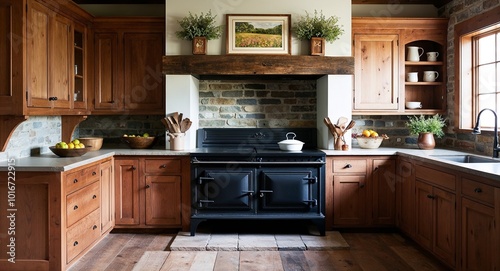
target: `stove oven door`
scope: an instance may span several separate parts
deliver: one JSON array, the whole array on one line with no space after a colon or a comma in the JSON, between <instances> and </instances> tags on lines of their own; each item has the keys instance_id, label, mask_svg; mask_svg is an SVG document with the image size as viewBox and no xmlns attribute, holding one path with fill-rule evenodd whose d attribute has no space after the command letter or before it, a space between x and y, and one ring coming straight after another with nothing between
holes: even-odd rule
<instances>
[{"instance_id":1,"label":"stove oven door","mask_svg":"<svg viewBox=\"0 0 500 271\"><path fill-rule=\"evenodd\" d=\"M193 202L197 213L229 212L236 211L240 213L244 211L252 214L254 207L253 198L255 193L254 188L255 170L251 168L242 168L240 167L236 170L226 169L224 166L224 169L210 168L206 168L202 170L195 180L195 185Z\"/></svg>"},{"instance_id":2,"label":"stove oven door","mask_svg":"<svg viewBox=\"0 0 500 271\"><path fill-rule=\"evenodd\" d=\"M310 212L317 208L319 199L318 188L319 184L316 172L316 169L311 169L278 168L274 169L262 169L259 175L259 188L256 195L259 199L259 212L265 211L274 212L272 211L283 212Z\"/></svg>"}]
</instances>

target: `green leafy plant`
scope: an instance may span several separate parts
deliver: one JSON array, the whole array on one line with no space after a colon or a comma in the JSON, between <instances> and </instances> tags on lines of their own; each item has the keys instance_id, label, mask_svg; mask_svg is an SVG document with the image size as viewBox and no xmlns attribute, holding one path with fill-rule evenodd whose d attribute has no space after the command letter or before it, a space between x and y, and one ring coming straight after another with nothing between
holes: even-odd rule
<instances>
[{"instance_id":1,"label":"green leafy plant","mask_svg":"<svg viewBox=\"0 0 500 271\"><path fill-rule=\"evenodd\" d=\"M204 37L208 40L216 39L220 37L222 33L222 27L215 24L216 15L212 15L211 10L205 14L203 12L199 15L190 13L189 11L189 15L178 21L179 25L181 26L182 30L176 32L176 36L181 39L191 40L195 37Z\"/></svg>"},{"instance_id":2,"label":"green leafy plant","mask_svg":"<svg viewBox=\"0 0 500 271\"><path fill-rule=\"evenodd\" d=\"M409 120L406 124L410 131L411 135L418 135L421 133L433 133L436 137L440 138L444 135L443 128L445 125L445 120L438 114L437 114L429 118L424 117L423 115L418 116L408 116Z\"/></svg>"},{"instance_id":3,"label":"green leafy plant","mask_svg":"<svg viewBox=\"0 0 500 271\"><path fill-rule=\"evenodd\" d=\"M339 38L339 37L344 31L338 24L338 17L334 16L327 17L320 10L319 14L316 9L312 17L306 10L306 16L302 17L295 23L294 27L294 31L297 37L302 40L309 40L313 37L320 37L324 38L328 42L332 42Z\"/></svg>"}]
</instances>

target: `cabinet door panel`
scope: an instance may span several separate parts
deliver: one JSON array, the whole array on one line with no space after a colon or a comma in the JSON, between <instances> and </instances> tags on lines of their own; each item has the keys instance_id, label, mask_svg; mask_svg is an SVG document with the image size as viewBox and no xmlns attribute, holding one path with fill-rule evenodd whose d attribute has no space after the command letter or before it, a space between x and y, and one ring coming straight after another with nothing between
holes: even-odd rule
<instances>
[{"instance_id":1,"label":"cabinet door panel","mask_svg":"<svg viewBox=\"0 0 500 271\"><path fill-rule=\"evenodd\" d=\"M163 53L163 33L126 33L124 36L124 57L125 109L135 110L139 109L150 110L163 110L164 98L163 76L161 70L161 61Z\"/></svg>"},{"instance_id":2,"label":"cabinet door panel","mask_svg":"<svg viewBox=\"0 0 500 271\"><path fill-rule=\"evenodd\" d=\"M180 176L146 176L146 225L158 225L179 226L181 223L181 180Z\"/></svg>"},{"instance_id":3,"label":"cabinet door panel","mask_svg":"<svg viewBox=\"0 0 500 271\"><path fill-rule=\"evenodd\" d=\"M433 191L435 208L434 222L435 226L434 239L434 252L450 265L455 266L455 254L456 249L455 244L455 194L434 187Z\"/></svg>"},{"instance_id":4,"label":"cabinet door panel","mask_svg":"<svg viewBox=\"0 0 500 271\"><path fill-rule=\"evenodd\" d=\"M115 216L116 225L138 225L140 221L140 214L139 209L140 205L139 198L139 164L138 160L117 160L115 162Z\"/></svg>"},{"instance_id":5,"label":"cabinet door panel","mask_svg":"<svg viewBox=\"0 0 500 271\"><path fill-rule=\"evenodd\" d=\"M334 225L363 225L366 220L366 186L365 182L366 176L334 176Z\"/></svg>"},{"instance_id":6,"label":"cabinet door panel","mask_svg":"<svg viewBox=\"0 0 500 271\"><path fill-rule=\"evenodd\" d=\"M115 33L99 33L95 35L94 53L95 57L94 62L95 81L94 108L97 109L117 109L121 107L122 99L119 95L121 92L122 87L118 78L120 73L118 55L118 35Z\"/></svg>"},{"instance_id":7,"label":"cabinet door panel","mask_svg":"<svg viewBox=\"0 0 500 271\"><path fill-rule=\"evenodd\" d=\"M29 95L28 96L28 106L43 107L50 107L49 99L49 24L50 18L49 11L38 3L31 1L28 10L28 35L30 38L27 44L27 57L28 75L27 86Z\"/></svg>"},{"instance_id":8,"label":"cabinet door panel","mask_svg":"<svg viewBox=\"0 0 500 271\"><path fill-rule=\"evenodd\" d=\"M413 237L415 229L415 184L414 176L413 167L411 163L407 161L400 161L398 168L398 175L399 181L396 183L398 191L397 193L398 199L397 198L398 217L399 217L398 221L400 229L410 236Z\"/></svg>"},{"instance_id":9,"label":"cabinet door panel","mask_svg":"<svg viewBox=\"0 0 500 271\"><path fill-rule=\"evenodd\" d=\"M73 47L70 47L70 41L72 41L72 24L70 20L61 16L56 16L51 25L51 30L50 49L49 53L50 57L49 64L50 62L49 71L49 84L50 96L57 97L57 100L53 102L53 108L70 108L70 80L72 74L70 69L72 61L71 58L72 54L71 52Z\"/></svg>"},{"instance_id":10,"label":"cabinet door panel","mask_svg":"<svg viewBox=\"0 0 500 271\"><path fill-rule=\"evenodd\" d=\"M415 240L428 250L432 250L433 226L433 213L432 186L417 180L415 183L416 207L416 221L415 236Z\"/></svg>"},{"instance_id":11,"label":"cabinet door panel","mask_svg":"<svg viewBox=\"0 0 500 271\"><path fill-rule=\"evenodd\" d=\"M115 214L114 205L114 186L112 173L112 161L108 161L101 164L100 172L101 174L101 234L111 229L114 225L114 212Z\"/></svg>"},{"instance_id":12,"label":"cabinet door panel","mask_svg":"<svg viewBox=\"0 0 500 271\"><path fill-rule=\"evenodd\" d=\"M398 57L398 35L380 35L360 34L354 36L355 74L355 98L354 109L393 110L398 109Z\"/></svg>"},{"instance_id":13,"label":"cabinet door panel","mask_svg":"<svg viewBox=\"0 0 500 271\"><path fill-rule=\"evenodd\" d=\"M462 231L461 235L462 239L462 270L497 270L495 267L498 256L498 250L495 237L497 236L494 232L499 230L495 227L495 212L494 208L481 204L475 202L465 198L462 198Z\"/></svg>"},{"instance_id":14,"label":"cabinet door panel","mask_svg":"<svg viewBox=\"0 0 500 271\"><path fill-rule=\"evenodd\" d=\"M395 225L395 187L396 179L395 172L396 168L395 164L395 160L374 160L373 163L372 187L373 191L373 223L379 225Z\"/></svg>"}]
</instances>

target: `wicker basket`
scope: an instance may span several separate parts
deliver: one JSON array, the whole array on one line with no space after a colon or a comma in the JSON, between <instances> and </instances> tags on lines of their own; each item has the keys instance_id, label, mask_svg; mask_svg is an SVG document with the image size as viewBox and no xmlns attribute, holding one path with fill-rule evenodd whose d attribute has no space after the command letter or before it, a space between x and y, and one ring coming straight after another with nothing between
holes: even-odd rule
<instances>
[{"instance_id":1,"label":"wicker basket","mask_svg":"<svg viewBox=\"0 0 500 271\"><path fill-rule=\"evenodd\" d=\"M122 137L122 140L126 143L127 143L130 148L135 149L145 149L150 148L154 145L156 137Z\"/></svg>"}]
</instances>

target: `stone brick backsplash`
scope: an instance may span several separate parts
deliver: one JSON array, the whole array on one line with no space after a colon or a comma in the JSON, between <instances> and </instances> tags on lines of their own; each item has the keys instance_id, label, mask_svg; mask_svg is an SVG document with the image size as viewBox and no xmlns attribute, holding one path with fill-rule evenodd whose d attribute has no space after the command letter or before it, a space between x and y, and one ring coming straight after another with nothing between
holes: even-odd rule
<instances>
[{"instance_id":1,"label":"stone brick backsplash","mask_svg":"<svg viewBox=\"0 0 500 271\"><path fill-rule=\"evenodd\" d=\"M161 119L165 117L160 115L111 115L109 116L90 116L84 121L80 123L77 130L79 131L79 137L95 136L104 138L104 144L117 144L121 143L121 137L125 134L141 134L148 133L151 135L155 135L159 136L159 142L155 145L165 145L165 126L161 123Z\"/></svg>"},{"instance_id":2,"label":"stone brick backsplash","mask_svg":"<svg viewBox=\"0 0 500 271\"><path fill-rule=\"evenodd\" d=\"M58 116L30 116L29 119L21 123L14 131L9 141L6 149L5 156L16 158L28 157L35 154L46 153L51 151L47 148L56 144L61 138L61 118Z\"/></svg>"},{"instance_id":3,"label":"stone brick backsplash","mask_svg":"<svg viewBox=\"0 0 500 271\"><path fill-rule=\"evenodd\" d=\"M286 81L282 80L274 81L270 80L250 81L233 81L201 80L199 86L200 93L199 120L200 128L208 127L215 128L246 127L268 127L273 128L290 127L316 127L316 80L296 80Z\"/></svg>"}]
</instances>

